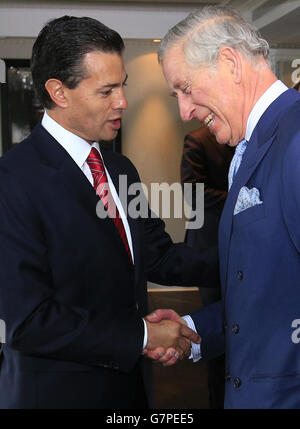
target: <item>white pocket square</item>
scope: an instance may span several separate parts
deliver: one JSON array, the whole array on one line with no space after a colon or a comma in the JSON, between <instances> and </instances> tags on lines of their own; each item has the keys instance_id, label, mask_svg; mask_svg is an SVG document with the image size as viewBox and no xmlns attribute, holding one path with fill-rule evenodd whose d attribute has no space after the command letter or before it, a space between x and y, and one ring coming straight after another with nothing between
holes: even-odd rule
<instances>
[{"instance_id":1,"label":"white pocket square","mask_svg":"<svg viewBox=\"0 0 300 429\"><path fill-rule=\"evenodd\" d=\"M234 211L234 215L235 215L249 208L263 203L260 199L260 194L258 189L256 188L249 189L245 186L240 189L240 190L236 203Z\"/></svg>"}]
</instances>

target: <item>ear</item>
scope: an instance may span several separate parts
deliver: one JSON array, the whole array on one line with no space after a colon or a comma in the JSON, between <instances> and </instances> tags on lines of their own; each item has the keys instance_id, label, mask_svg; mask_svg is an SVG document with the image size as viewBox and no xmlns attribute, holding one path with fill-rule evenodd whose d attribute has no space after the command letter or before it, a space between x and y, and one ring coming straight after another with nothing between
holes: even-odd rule
<instances>
[{"instance_id":1,"label":"ear","mask_svg":"<svg viewBox=\"0 0 300 429\"><path fill-rule=\"evenodd\" d=\"M55 104L56 105L62 108L64 108L68 105L65 92L65 87L61 81L57 79L53 78L51 78L45 83L45 87L48 93L52 100Z\"/></svg>"},{"instance_id":2,"label":"ear","mask_svg":"<svg viewBox=\"0 0 300 429\"><path fill-rule=\"evenodd\" d=\"M238 51L233 48L225 46L220 49L219 54L219 61L227 70L233 78L235 83L240 83L242 78L242 63L241 59L240 54Z\"/></svg>"}]
</instances>

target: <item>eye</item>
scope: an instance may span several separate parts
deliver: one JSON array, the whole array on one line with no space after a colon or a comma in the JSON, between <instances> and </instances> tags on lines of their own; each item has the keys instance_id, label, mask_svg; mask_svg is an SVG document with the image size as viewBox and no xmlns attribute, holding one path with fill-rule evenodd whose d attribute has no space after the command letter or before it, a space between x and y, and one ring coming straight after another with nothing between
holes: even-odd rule
<instances>
[{"instance_id":1,"label":"eye","mask_svg":"<svg viewBox=\"0 0 300 429\"><path fill-rule=\"evenodd\" d=\"M184 86L182 90L182 93L186 95L190 95L191 93L191 89L189 85L188 84Z\"/></svg>"},{"instance_id":2,"label":"eye","mask_svg":"<svg viewBox=\"0 0 300 429\"><path fill-rule=\"evenodd\" d=\"M106 97L107 97L112 93L112 89L107 90L103 91L100 92L101 96Z\"/></svg>"}]
</instances>

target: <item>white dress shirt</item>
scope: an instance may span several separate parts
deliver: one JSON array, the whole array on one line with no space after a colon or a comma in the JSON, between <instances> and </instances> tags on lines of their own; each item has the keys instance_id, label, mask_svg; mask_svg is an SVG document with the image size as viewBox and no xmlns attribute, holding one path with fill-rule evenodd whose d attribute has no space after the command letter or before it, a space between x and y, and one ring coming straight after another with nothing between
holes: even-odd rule
<instances>
[{"instance_id":1,"label":"white dress shirt","mask_svg":"<svg viewBox=\"0 0 300 429\"><path fill-rule=\"evenodd\" d=\"M248 118L245 136L244 138L249 142L252 134L259 120L264 113L267 109L281 94L285 92L288 88L282 81L278 80L272 84L259 99L254 106ZM200 344L192 343L190 359L192 358L195 363L201 358L201 348ZM186 321L188 326L192 329L197 332L192 318L188 315L183 317ZM201 332L198 334L201 335Z\"/></svg>"},{"instance_id":2,"label":"white dress shirt","mask_svg":"<svg viewBox=\"0 0 300 429\"><path fill-rule=\"evenodd\" d=\"M98 142L94 142L91 146L87 141L65 129L48 115L46 111L45 112L41 124L68 153L87 178L91 184L91 186L94 186L94 180L89 166L86 161L91 151L91 147L95 147L98 151L102 159L101 151ZM112 180L106 168L103 160L105 170L110 190L123 222L133 262L134 262L134 258L131 233L127 219L122 205ZM144 326L144 339L143 348L145 348L147 341L147 330L146 323L143 318Z\"/></svg>"}]
</instances>

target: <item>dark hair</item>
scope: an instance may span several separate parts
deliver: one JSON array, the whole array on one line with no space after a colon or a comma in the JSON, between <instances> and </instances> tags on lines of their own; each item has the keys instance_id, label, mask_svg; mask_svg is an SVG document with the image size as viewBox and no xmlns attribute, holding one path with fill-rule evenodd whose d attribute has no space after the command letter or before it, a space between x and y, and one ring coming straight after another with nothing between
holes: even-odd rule
<instances>
[{"instance_id":1,"label":"dark hair","mask_svg":"<svg viewBox=\"0 0 300 429\"><path fill-rule=\"evenodd\" d=\"M75 88L81 81L87 77L86 72L82 66L83 57L89 52L98 51L109 53L116 53L120 56L124 49L124 42L118 33L96 20L88 17L83 17L79 18L71 16L65 16L49 21L46 25L40 32L33 46L31 62L31 68L33 81L37 95L44 107L51 108L54 104L45 88L45 84L49 78L54 78L58 79L71 89Z\"/></svg>"}]
</instances>

